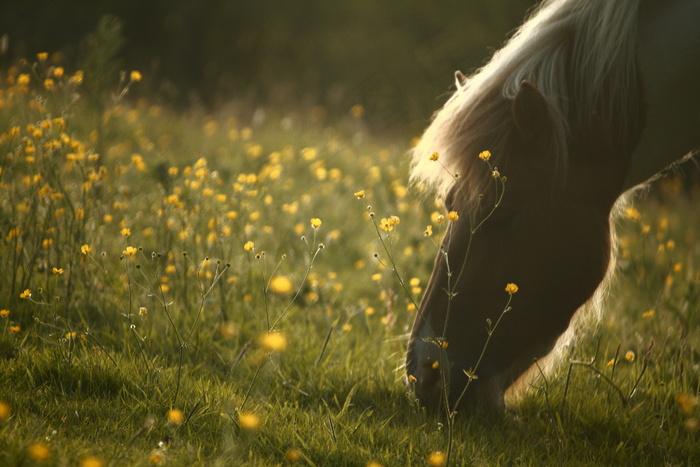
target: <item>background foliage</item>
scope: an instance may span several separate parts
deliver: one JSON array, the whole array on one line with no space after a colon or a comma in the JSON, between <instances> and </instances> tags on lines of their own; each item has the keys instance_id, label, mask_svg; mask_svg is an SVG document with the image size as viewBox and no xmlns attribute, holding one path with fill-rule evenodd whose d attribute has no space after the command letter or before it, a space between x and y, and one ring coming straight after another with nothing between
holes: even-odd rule
<instances>
[{"instance_id":1,"label":"background foliage","mask_svg":"<svg viewBox=\"0 0 700 467\"><path fill-rule=\"evenodd\" d=\"M437 106L436 100L452 83L454 70L466 72L482 64L490 48L498 48L508 31L518 25L533 0L455 0L394 2L390 1L255 0L163 0L144 2L135 0L82 2L73 0L65 2L46 2L39 8L35 3L10 2L3 6L0 18L0 36L6 33L9 46L2 57L5 64L44 51L62 51L72 64L90 47L87 36L107 13L121 21L124 40L114 55L123 63L143 71L147 78L144 89L167 99L168 103L200 101L210 106L232 98L245 99L256 105L270 103L276 106L321 105L344 110L357 103L362 104L383 121L405 122L426 119Z\"/></svg>"}]
</instances>

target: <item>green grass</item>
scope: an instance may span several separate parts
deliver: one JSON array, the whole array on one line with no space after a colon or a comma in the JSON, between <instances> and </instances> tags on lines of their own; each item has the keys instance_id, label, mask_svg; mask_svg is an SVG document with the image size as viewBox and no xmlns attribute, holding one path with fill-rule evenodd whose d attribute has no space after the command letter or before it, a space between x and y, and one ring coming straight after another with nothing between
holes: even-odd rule
<instances>
[{"instance_id":1,"label":"green grass","mask_svg":"<svg viewBox=\"0 0 700 467\"><path fill-rule=\"evenodd\" d=\"M413 315L412 304L426 284L437 248L423 233L437 208L423 194L406 188L408 140L373 135L356 115L330 125L314 118L321 113L256 116L254 125L233 107L214 115L173 111L141 101L131 104L116 99L96 113L76 81L41 62L8 71L0 99L0 182L0 309L10 311L0 321L0 464L96 465L291 465L425 465L431 453L448 449L445 421L418 408L403 384L401 367ZM456 465L692 465L700 462L697 397L700 386L699 253L696 240L698 209L671 180L623 220L619 272L600 324L592 326L572 347L558 371L533 380L527 393L502 416L457 417L453 460ZM402 222L391 232L376 230L366 206L380 218L398 215ZM392 260L404 282L417 277L408 297L391 269ZM47 91L42 83L53 75L55 89ZM270 330L282 342L265 342ZM115 94L136 84L125 81ZM442 225L432 224L438 240ZM365 199L353 194L365 189Z\"/></svg>"}]
</instances>

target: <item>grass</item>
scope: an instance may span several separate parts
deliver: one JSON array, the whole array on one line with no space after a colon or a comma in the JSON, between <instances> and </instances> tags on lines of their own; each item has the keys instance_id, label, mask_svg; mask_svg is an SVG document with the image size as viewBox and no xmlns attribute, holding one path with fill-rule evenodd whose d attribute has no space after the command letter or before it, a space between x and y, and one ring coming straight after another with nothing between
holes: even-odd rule
<instances>
[{"instance_id":1,"label":"grass","mask_svg":"<svg viewBox=\"0 0 700 467\"><path fill-rule=\"evenodd\" d=\"M401 368L415 305L427 281L443 224L434 223L436 208L420 191L407 188L406 140L372 135L363 125L361 107L332 125L317 118L322 112L280 116L269 110L250 119L233 107L212 116L193 111L177 113L144 100L128 103L125 98L140 76L127 75L98 113L84 95L82 74L60 69L43 58L6 71L0 101L0 150L5 154L0 175L0 310L0 465L15 465L442 465L449 434L443 419L423 412L406 392ZM600 323L582 334L558 372L534 379L524 397L503 416L456 417L452 458L456 465L662 465L699 464L700 317L697 308L700 279L696 238L698 210L672 178L622 221L620 272ZM380 219L400 218L377 230L368 212ZM434 239L423 236L427 225L432 225Z\"/></svg>"}]
</instances>

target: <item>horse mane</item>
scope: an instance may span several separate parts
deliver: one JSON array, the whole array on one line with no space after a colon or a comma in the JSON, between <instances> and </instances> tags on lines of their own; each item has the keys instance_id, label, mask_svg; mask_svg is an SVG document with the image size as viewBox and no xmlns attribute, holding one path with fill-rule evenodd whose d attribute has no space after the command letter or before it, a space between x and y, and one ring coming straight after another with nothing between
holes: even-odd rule
<instances>
[{"instance_id":1,"label":"horse mane","mask_svg":"<svg viewBox=\"0 0 700 467\"><path fill-rule=\"evenodd\" d=\"M631 112L638 96L633 94L637 84L635 47L639 0L544 0L524 23L486 65L467 78L457 73L456 91L435 116L411 154L411 180L415 183L425 183L443 198L458 176L469 201L475 204L493 180L477 156L483 149L492 152L491 165L504 168L511 153L518 153L508 148L515 130L511 112L511 104L524 79L536 86L546 98L549 109L553 137L552 148L556 163L555 176L563 183L566 178L569 155L567 144L572 126L588 124L593 115L603 119L603 127L615 128L623 133L614 135L626 141L625 112ZM438 153L439 163L430 160L433 153Z\"/></svg>"}]
</instances>

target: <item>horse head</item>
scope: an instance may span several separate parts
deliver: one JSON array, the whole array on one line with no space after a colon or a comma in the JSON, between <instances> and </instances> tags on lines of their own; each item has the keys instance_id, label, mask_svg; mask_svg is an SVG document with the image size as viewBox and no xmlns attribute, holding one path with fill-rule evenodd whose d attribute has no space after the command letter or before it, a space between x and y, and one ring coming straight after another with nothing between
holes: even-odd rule
<instances>
[{"instance_id":1,"label":"horse head","mask_svg":"<svg viewBox=\"0 0 700 467\"><path fill-rule=\"evenodd\" d=\"M606 275L611 255L609 216L625 177L625 164L602 142L587 141L583 145L576 129L571 129L568 168L558 167L552 120L558 117L545 97L534 85L523 81L514 99L503 98L502 106L510 108L502 114L509 120L500 145L508 154L494 155L492 165L482 164L481 170L490 171L494 181L493 190L482 193L477 203L468 194L465 179L458 178L445 197L446 209L459 213L459 220L449 223L412 331L406 364L408 378L421 405L434 406L446 397L452 409L460 399L473 406L503 408L505 390L531 366L533 361L548 354L569 325L576 310L590 298ZM515 283L519 290L511 296L504 290L508 283ZM601 151L592 159L582 155L594 149Z\"/></svg>"}]
</instances>

